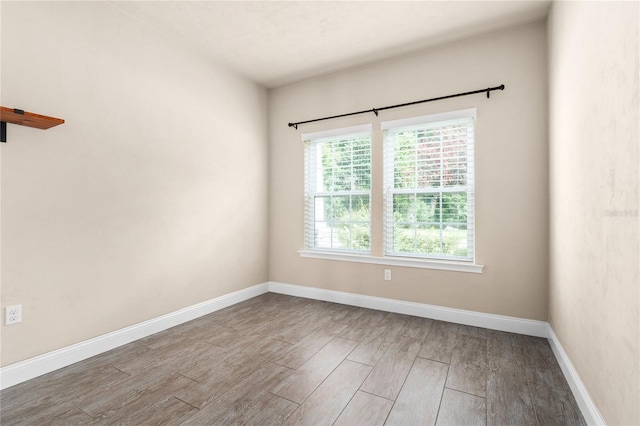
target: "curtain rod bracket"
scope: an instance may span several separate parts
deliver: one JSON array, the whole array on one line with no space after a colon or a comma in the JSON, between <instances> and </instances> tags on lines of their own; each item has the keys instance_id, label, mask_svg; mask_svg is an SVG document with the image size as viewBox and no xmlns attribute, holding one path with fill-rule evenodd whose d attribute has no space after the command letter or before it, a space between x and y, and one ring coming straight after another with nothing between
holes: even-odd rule
<instances>
[{"instance_id":1,"label":"curtain rod bracket","mask_svg":"<svg viewBox=\"0 0 640 426\"><path fill-rule=\"evenodd\" d=\"M379 113L378 109L374 108L373 107L372 111L377 117L379 114Z\"/></svg>"}]
</instances>

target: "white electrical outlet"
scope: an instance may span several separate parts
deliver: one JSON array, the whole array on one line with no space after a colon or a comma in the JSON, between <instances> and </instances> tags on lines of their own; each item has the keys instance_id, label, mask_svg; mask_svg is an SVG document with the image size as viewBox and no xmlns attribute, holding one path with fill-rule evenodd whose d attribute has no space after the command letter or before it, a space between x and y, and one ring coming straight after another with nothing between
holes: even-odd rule
<instances>
[{"instance_id":1,"label":"white electrical outlet","mask_svg":"<svg viewBox=\"0 0 640 426\"><path fill-rule=\"evenodd\" d=\"M385 269L384 272L384 280L391 280L391 270L389 269Z\"/></svg>"},{"instance_id":2,"label":"white electrical outlet","mask_svg":"<svg viewBox=\"0 0 640 426\"><path fill-rule=\"evenodd\" d=\"M5 307L5 325L9 325L13 324L20 323L22 319L22 305L14 305Z\"/></svg>"}]
</instances>

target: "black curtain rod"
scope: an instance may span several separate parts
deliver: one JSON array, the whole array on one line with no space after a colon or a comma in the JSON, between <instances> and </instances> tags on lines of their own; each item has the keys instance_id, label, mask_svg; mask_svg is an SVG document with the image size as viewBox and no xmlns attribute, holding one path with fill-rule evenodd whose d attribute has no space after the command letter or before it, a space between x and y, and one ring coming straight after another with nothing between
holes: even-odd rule
<instances>
[{"instance_id":1,"label":"black curtain rod","mask_svg":"<svg viewBox=\"0 0 640 426\"><path fill-rule=\"evenodd\" d=\"M505 86L503 84L499 86L482 89L461 93L444 96L422 100L405 103L359 111L348 113L325 117L309 120L292 123L288 123L288 126L297 129L298 125L337 118L362 114L373 112L377 117L379 111L408 106L418 104L441 100L458 97L482 93L486 93L488 99L490 96L490 92L497 90L504 90Z\"/></svg>"}]
</instances>

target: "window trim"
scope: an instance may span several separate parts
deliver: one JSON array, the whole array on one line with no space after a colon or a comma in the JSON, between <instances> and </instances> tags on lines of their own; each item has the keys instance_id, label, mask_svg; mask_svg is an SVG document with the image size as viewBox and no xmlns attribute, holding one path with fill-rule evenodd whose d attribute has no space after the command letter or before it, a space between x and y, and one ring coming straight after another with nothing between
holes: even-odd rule
<instances>
[{"instance_id":1,"label":"window trim","mask_svg":"<svg viewBox=\"0 0 640 426\"><path fill-rule=\"evenodd\" d=\"M310 250L298 250L299 257L328 260L352 262L374 264L390 266L406 267L450 271L481 274L485 266L467 261L450 261L410 257L376 256L364 254L336 252L336 251L318 249Z\"/></svg>"},{"instance_id":2,"label":"window trim","mask_svg":"<svg viewBox=\"0 0 640 426\"><path fill-rule=\"evenodd\" d=\"M345 251L327 248L307 248L307 224L305 220L304 249L297 251L301 258L361 263L401 267L416 268L469 273L482 274L484 269L484 265L476 263L475 239L475 210L473 225L474 239L473 258L468 260L454 260L437 258L415 257L410 254L403 256L385 255L383 250L382 255L374 255L368 252ZM380 132L382 144L384 141L384 133L387 129L464 118L477 118L477 108L468 109L382 122L374 122L356 126L326 130L300 135L303 142L313 139L329 138L343 134L367 132L371 134L372 151L376 138L375 133ZM308 198L306 174L308 173L305 160L305 183L304 190L305 216ZM383 207L382 214L383 222L386 212L386 206L384 201L387 191L382 187ZM386 237L383 229L382 237L384 246ZM474 183L473 193L475 197L476 188ZM369 196L374 196L372 187ZM373 236L373 221L371 221L372 232ZM384 166L380 173L384 173ZM372 174L376 172L372 167ZM476 164L472 164L473 170Z\"/></svg>"},{"instance_id":3,"label":"window trim","mask_svg":"<svg viewBox=\"0 0 640 426\"><path fill-rule=\"evenodd\" d=\"M459 110L441 113L432 114L401 119L381 122L381 130L388 130L392 128L405 127L444 121L467 118L477 118L477 108L468 108L470 109Z\"/></svg>"},{"instance_id":4,"label":"window trim","mask_svg":"<svg viewBox=\"0 0 640 426\"><path fill-rule=\"evenodd\" d=\"M332 129L309 133L301 134L301 138L303 142L318 139L327 139L344 135L363 133L371 133L373 130L373 124L365 124L363 125L353 126L349 127Z\"/></svg>"}]
</instances>

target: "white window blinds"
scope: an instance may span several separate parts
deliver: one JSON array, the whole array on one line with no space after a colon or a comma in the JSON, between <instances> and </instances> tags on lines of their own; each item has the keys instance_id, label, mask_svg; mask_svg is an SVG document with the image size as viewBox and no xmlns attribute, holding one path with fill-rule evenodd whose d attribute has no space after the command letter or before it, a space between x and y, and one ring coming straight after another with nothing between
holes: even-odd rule
<instances>
[{"instance_id":1,"label":"white window blinds","mask_svg":"<svg viewBox=\"0 0 640 426\"><path fill-rule=\"evenodd\" d=\"M384 186L385 190L384 235L384 248L386 256L403 256L450 260L474 261L474 121L476 109L454 112L383 123L384 137Z\"/></svg>"},{"instance_id":2,"label":"white window blinds","mask_svg":"<svg viewBox=\"0 0 640 426\"><path fill-rule=\"evenodd\" d=\"M302 135L305 142L305 245L307 249L321 249L366 253L370 252L371 226L370 200L371 196L371 126L335 130L330 132Z\"/></svg>"}]
</instances>

